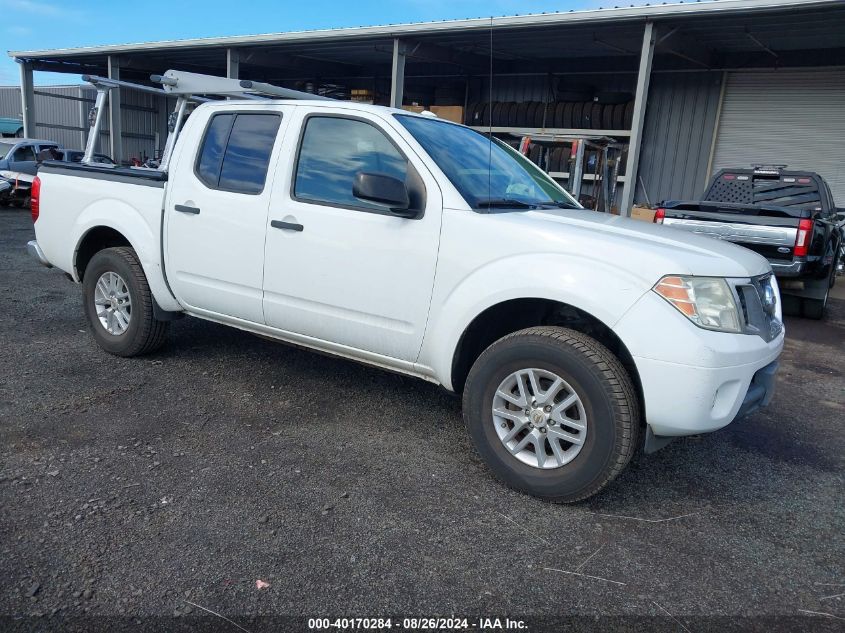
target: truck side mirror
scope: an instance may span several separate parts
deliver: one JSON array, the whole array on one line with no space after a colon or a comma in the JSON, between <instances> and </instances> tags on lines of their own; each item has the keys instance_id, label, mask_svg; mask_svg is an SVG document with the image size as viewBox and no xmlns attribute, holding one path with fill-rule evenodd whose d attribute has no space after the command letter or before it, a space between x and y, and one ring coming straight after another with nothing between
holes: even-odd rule
<instances>
[{"instance_id":1,"label":"truck side mirror","mask_svg":"<svg viewBox=\"0 0 845 633\"><path fill-rule=\"evenodd\" d=\"M412 218L417 216L419 212L409 209L410 203L408 191L404 182L396 178L382 174L362 172L358 172L355 176L353 183L353 195L359 199L383 205L389 208L390 212L400 217Z\"/></svg>"}]
</instances>

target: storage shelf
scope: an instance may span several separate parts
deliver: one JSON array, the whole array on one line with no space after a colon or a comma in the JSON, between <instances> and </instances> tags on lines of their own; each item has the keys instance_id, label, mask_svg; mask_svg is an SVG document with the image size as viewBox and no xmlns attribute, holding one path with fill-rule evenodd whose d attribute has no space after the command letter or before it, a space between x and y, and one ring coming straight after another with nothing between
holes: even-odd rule
<instances>
[{"instance_id":1,"label":"storage shelf","mask_svg":"<svg viewBox=\"0 0 845 633\"><path fill-rule=\"evenodd\" d=\"M582 129L546 128L510 127L502 127L470 126L472 129L483 132L502 133L507 133L524 136L557 136L573 138L627 137L631 134L630 130L604 130Z\"/></svg>"},{"instance_id":2,"label":"storage shelf","mask_svg":"<svg viewBox=\"0 0 845 633\"><path fill-rule=\"evenodd\" d=\"M569 179L569 172L547 172L550 177L558 179ZM585 173L582 177L583 180L590 181L596 180L595 174L591 173ZM627 175L618 175L617 178L617 183L623 183L627 181Z\"/></svg>"}]
</instances>

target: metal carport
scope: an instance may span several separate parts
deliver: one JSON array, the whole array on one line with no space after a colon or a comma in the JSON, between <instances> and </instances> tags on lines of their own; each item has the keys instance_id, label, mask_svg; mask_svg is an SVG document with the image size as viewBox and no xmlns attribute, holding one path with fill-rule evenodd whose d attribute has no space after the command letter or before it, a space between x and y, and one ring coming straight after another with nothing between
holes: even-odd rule
<instances>
[{"instance_id":1,"label":"metal carport","mask_svg":"<svg viewBox=\"0 0 845 633\"><path fill-rule=\"evenodd\" d=\"M250 79L346 97L352 88L370 88L378 101L401 105L404 97L446 89L464 104L483 99L544 100L554 82L586 78L605 89L628 90L635 95L627 162L620 208L626 214L635 198L658 199L674 193L690 193L701 184L712 164L713 142L724 94L725 73L755 70L845 66L845 3L837 0L724 0L507 17L185 40L9 53L21 64L22 112L27 135L35 126L33 71L45 71L100 75L146 83L150 75L171 68ZM123 157L119 90L110 101L111 151L116 158Z\"/></svg>"}]
</instances>

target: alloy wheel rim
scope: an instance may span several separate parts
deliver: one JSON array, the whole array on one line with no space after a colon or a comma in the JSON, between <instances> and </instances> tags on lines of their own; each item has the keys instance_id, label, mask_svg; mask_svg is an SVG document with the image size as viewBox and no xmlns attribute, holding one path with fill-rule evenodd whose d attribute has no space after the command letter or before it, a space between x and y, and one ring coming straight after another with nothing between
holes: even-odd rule
<instances>
[{"instance_id":1,"label":"alloy wheel rim","mask_svg":"<svg viewBox=\"0 0 845 633\"><path fill-rule=\"evenodd\" d=\"M108 270L100 276L95 285L94 298L94 308L101 326L110 334L118 336L126 332L131 321L132 303L128 287L124 279L118 274Z\"/></svg>"},{"instance_id":2,"label":"alloy wheel rim","mask_svg":"<svg viewBox=\"0 0 845 633\"><path fill-rule=\"evenodd\" d=\"M553 372L536 368L527 368L511 373L500 383L493 398L492 415L495 430L505 449L517 459L529 466L543 470L560 468L568 464L580 453L587 436L588 422L585 409L580 396L565 380Z\"/></svg>"}]
</instances>

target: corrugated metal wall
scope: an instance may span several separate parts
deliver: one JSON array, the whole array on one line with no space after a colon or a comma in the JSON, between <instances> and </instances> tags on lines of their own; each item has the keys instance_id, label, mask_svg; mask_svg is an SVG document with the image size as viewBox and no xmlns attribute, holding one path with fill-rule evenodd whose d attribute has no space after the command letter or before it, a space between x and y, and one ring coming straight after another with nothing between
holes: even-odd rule
<instances>
[{"instance_id":1,"label":"corrugated metal wall","mask_svg":"<svg viewBox=\"0 0 845 633\"><path fill-rule=\"evenodd\" d=\"M36 136L54 141L66 147L79 149L82 142L80 116L80 102L74 99L80 97L79 86L37 86L35 98L36 120ZM21 118L21 108L20 89L16 87L1 87L0 92L0 116ZM57 97L37 93L48 93Z\"/></svg>"},{"instance_id":2,"label":"corrugated metal wall","mask_svg":"<svg viewBox=\"0 0 845 633\"><path fill-rule=\"evenodd\" d=\"M37 86L35 95L36 125L37 136L58 142L65 147L73 149L83 149L87 139L87 117L96 97L96 90L86 86L69 86L47 87ZM123 157L114 157L125 161L135 157L141 159L155 155L156 149L162 149L167 131L161 128L164 120L158 113L159 96L125 89L121 95L121 117L123 136ZM20 88L16 87L0 87L0 116L21 118ZM107 113L103 119L103 126L97 151L110 155ZM55 96L37 93L48 93Z\"/></svg>"},{"instance_id":3,"label":"corrugated metal wall","mask_svg":"<svg viewBox=\"0 0 845 633\"><path fill-rule=\"evenodd\" d=\"M21 101L19 88L12 86L4 86L0 88L0 117L21 118Z\"/></svg>"},{"instance_id":4,"label":"corrugated metal wall","mask_svg":"<svg viewBox=\"0 0 845 633\"><path fill-rule=\"evenodd\" d=\"M585 86L590 87L596 91L621 91L634 92L636 77L633 73L617 73L613 74L555 76L551 78L547 76L493 76L493 101L505 101L522 102L555 100L551 87L571 87L577 89ZM470 86L469 102L485 101L489 98L488 91L489 81L485 79L473 81Z\"/></svg>"},{"instance_id":5,"label":"corrugated metal wall","mask_svg":"<svg viewBox=\"0 0 845 633\"><path fill-rule=\"evenodd\" d=\"M655 73L651 78L640 158L639 175L642 182L636 187L635 202L655 204L668 199L696 198L701 195L706 185L707 169L716 121L722 80L722 72L687 72L683 73Z\"/></svg>"},{"instance_id":6,"label":"corrugated metal wall","mask_svg":"<svg viewBox=\"0 0 845 633\"><path fill-rule=\"evenodd\" d=\"M757 72L729 73L714 159L714 169L750 166L755 163L786 164L793 169L819 172L828 183L838 204L845 204L845 70L780 70L776 72Z\"/></svg>"}]
</instances>

